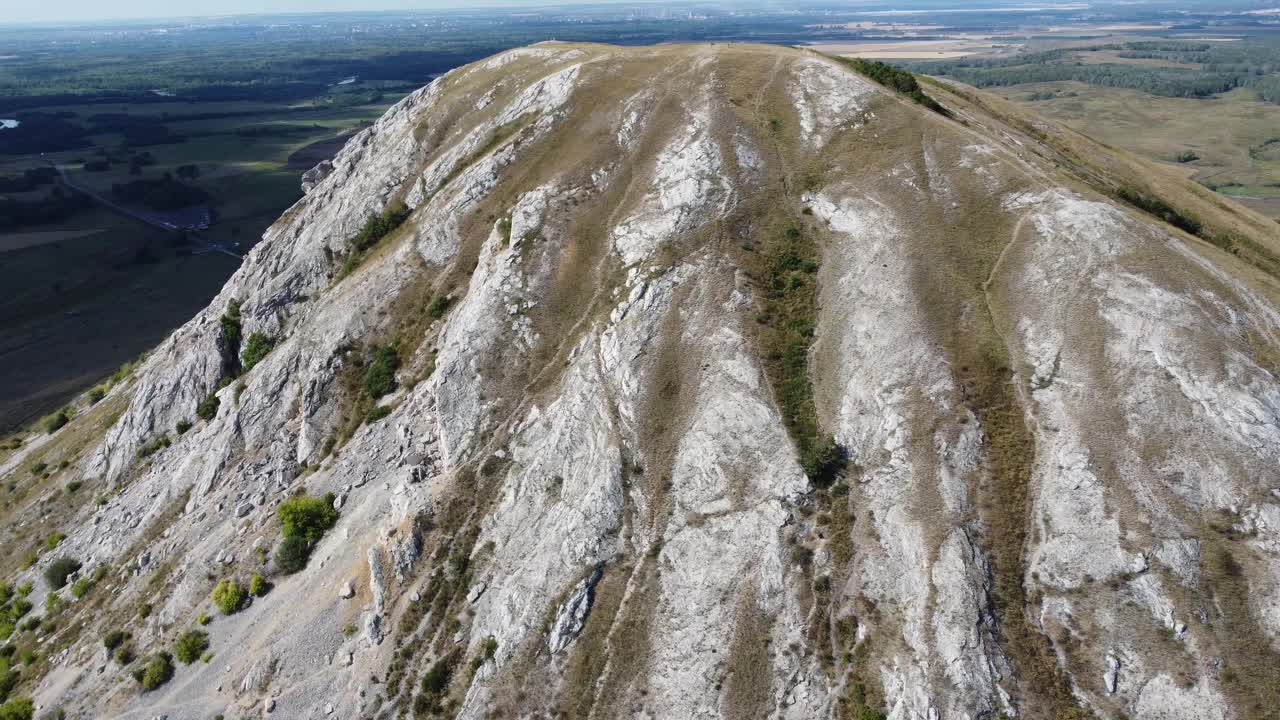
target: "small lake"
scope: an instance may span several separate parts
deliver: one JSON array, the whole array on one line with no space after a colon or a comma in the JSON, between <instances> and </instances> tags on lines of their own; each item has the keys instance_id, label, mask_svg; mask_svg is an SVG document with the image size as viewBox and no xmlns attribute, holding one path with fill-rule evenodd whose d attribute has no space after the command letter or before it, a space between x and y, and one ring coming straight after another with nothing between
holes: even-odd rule
<instances>
[{"instance_id":1,"label":"small lake","mask_svg":"<svg viewBox=\"0 0 1280 720\"><path fill-rule=\"evenodd\" d=\"M14 119L6 119L0 118L0 129L6 129L17 128L20 124L18 120Z\"/></svg>"}]
</instances>

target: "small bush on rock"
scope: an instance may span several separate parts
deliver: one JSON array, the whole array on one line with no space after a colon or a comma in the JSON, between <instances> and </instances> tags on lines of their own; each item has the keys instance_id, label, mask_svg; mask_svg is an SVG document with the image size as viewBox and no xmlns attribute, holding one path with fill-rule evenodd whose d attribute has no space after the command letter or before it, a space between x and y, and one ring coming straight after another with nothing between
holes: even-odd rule
<instances>
[{"instance_id":1,"label":"small bush on rock","mask_svg":"<svg viewBox=\"0 0 1280 720\"><path fill-rule=\"evenodd\" d=\"M227 615L233 614L241 609L246 598L245 592L234 579L224 579L216 585L212 594L212 600L214 604L222 614Z\"/></svg>"},{"instance_id":2,"label":"small bush on rock","mask_svg":"<svg viewBox=\"0 0 1280 720\"><path fill-rule=\"evenodd\" d=\"M266 356L275 346L275 339L261 332L254 332L248 338L242 353L242 362L243 372L248 372Z\"/></svg>"},{"instance_id":3,"label":"small bush on rock","mask_svg":"<svg viewBox=\"0 0 1280 720\"><path fill-rule=\"evenodd\" d=\"M70 419L66 410L61 410L48 418L45 425L48 434L52 434L67 424Z\"/></svg>"},{"instance_id":4,"label":"small bush on rock","mask_svg":"<svg viewBox=\"0 0 1280 720\"><path fill-rule=\"evenodd\" d=\"M52 562L44 571L44 578L52 590L58 590L65 586L67 581L67 577L80 569L81 563L73 558L65 557L60 557Z\"/></svg>"},{"instance_id":5,"label":"small bush on rock","mask_svg":"<svg viewBox=\"0 0 1280 720\"><path fill-rule=\"evenodd\" d=\"M22 697L11 699L0 706L0 720L32 720L34 713L34 704L31 698Z\"/></svg>"},{"instance_id":6,"label":"small bush on rock","mask_svg":"<svg viewBox=\"0 0 1280 720\"><path fill-rule=\"evenodd\" d=\"M190 664L198 660L209 647L208 633L200 630L190 630L179 636L175 644L175 654L178 660L184 664Z\"/></svg>"},{"instance_id":7,"label":"small bush on rock","mask_svg":"<svg viewBox=\"0 0 1280 720\"><path fill-rule=\"evenodd\" d=\"M221 402L215 393L210 393L205 399L200 402L196 410L196 415L203 420L209 421L216 417Z\"/></svg>"},{"instance_id":8,"label":"small bush on rock","mask_svg":"<svg viewBox=\"0 0 1280 720\"><path fill-rule=\"evenodd\" d=\"M310 545L301 537L286 537L281 544L274 556L277 569L281 572L287 574L293 574L305 568L310 555Z\"/></svg>"},{"instance_id":9,"label":"small bush on rock","mask_svg":"<svg viewBox=\"0 0 1280 720\"><path fill-rule=\"evenodd\" d=\"M283 502L278 510L283 526L283 533L286 538L298 537L310 543L316 542L331 528L337 523L338 511L333 508L334 496L331 492L320 498L300 495Z\"/></svg>"},{"instance_id":10,"label":"small bush on rock","mask_svg":"<svg viewBox=\"0 0 1280 720\"><path fill-rule=\"evenodd\" d=\"M279 511L284 539L276 555L276 566L288 575L299 571L305 567L312 548L337 521L339 512L333 507L334 497L331 492L320 498L302 495L290 499L281 504Z\"/></svg>"},{"instance_id":11,"label":"small bush on rock","mask_svg":"<svg viewBox=\"0 0 1280 720\"><path fill-rule=\"evenodd\" d=\"M103 638L104 647L109 651L114 651L130 638L130 633L120 630L114 630L107 633Z\"/></svg>"},{"instance_id":12,"label":"small bush on rock","mask_svg":"<svg viewBox=\"0 0 1280 720\"><path fill-rule=\"evenodd\" d=\"M141 672L140 682L144 691L151 691L165 684L172 678L174 671L171 654L162 651L152 657Z\"/></svg>"},{"instance_id":13,"label":"small bush on rock","mask_svg":"<svg viewBox=\"0 0 1280 720\"><path fill-rule=\"evenodd\" d=\"M365 388L372 399L377 399L391 392L395 387L395 375L400 363L397 351L394 346L388 345L377 348L365 375Z\"/></svg>"}]
</instances>

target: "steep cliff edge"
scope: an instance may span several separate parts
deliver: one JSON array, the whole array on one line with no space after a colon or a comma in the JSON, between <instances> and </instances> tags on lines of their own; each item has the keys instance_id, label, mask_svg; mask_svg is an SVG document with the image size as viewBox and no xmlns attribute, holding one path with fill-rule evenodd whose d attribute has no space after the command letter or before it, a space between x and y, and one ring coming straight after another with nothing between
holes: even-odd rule
<instances>
[{"instance_id":1,"label":"steep cliff edge","mask_svg":"<svg viewBox=\"0 0 1280 720\"><path fill-rule=\"evenodd\" d=\"M411 95L307 178L308 194L270 229L217 299L67 426L6 456L6 578L35 584L28 597L42 623L14 622L10 646L37 648L13 690L77 718L325 717L980 718L1274 718L1280 689L1280 243L1276 225L1138 161L959 86L925 83L937 110L880 85L841 61L789 48L724 44L638 48L543 43L457 69ZM281 503L329 493L338 518L296 545L282 540ZM147 668L192 630L208 635L205 647L146 690ZM51 602L46 570L60 557L81 565ZM228 578L247 590L220 614L210 596Z\"/></svg>"}]
</instances>

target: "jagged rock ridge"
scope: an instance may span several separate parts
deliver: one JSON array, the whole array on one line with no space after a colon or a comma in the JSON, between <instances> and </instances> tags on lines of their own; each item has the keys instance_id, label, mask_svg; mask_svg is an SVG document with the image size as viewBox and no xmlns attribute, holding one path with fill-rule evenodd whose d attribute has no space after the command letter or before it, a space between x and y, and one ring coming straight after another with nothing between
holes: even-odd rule
<instances>
[{"instance_id":1,"label":"jagged rock ridge","mask_svg":"<svg viewBox=\"0 0 1280 720\"><path fill-rule=\"evenodd\" d=\"M212 305L160 346L119 395L128 405L84 457L82 471L113 489L105 505L85 508L61 551L121 571L108 610L155 604L146 621L103 612L37 688L39 702L109 717L405 717L862 717L877 710L892 718L1271 717L1280 648L1280 317L1274 276L1108 196L1136 162L1037 121L1002 114L995 101L963 89L929 86L948 114L932 113L826 57L787 48L723 45L640 48L548 44L514 50L452 72L405 99L306 180L309 193L274 225ZM275 576L270 593L209 626L214 657L149 694L103 658L98 636L125 621L141 650L162 645L206 611L214 578L261 572L257 548L276 550L278 503L296 491L333 492L342 514L301 573ZM244 337L259 331L278 341L262 362L219 390L228 352L220 318L238 301ZM1275 225L1225 205L1212 217L1263 256L1275 251ZM376 347L397 349L396 390L374 402L360 387ZM349 243L370 217L405 205L407 220L354 262ZM214 392L217 413L141 461L138 454ZM1210 201L1175 183L1170 195L1201 209Z\"/></svg>"}]
</instances>

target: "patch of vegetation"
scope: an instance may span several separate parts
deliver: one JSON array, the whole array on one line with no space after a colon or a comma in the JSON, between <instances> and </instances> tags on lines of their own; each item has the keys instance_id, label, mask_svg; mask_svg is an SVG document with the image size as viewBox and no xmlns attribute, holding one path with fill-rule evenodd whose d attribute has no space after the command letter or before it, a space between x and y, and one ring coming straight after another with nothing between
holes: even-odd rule
<instances>
[{"instance_id":1,"label":"patch of vegetation","mask_svg":"<svg viewBox=\"0 0 1280 720\"><path fill-rule=\"evenodd\" d=\"M300 537L310 542L316 542L337 523L338 513L333 507L335 497L331 492L320 498L301 495L291 498L280 505L278 512L282 522L282 531L285 537Z\"/></svg>"},{"instance_id":2,"label":"patch of vegetation","mask_svg":"<svg viewBox=\"0 0 1280 720\"><path fill-rule=\"evenodd\" d=\"M117 629L109 632L103 637L103 645L109 652L113 652L131 638L130 634L125 631Z\"/></svg>"},{"instance_id":3,"label":"patch of vegetation","mask_svg":"<svg viewBox=\"0 0 1280 720\"><path fill-rule=\"evenodd\" d=\"M111 194L119 201L129 204L139 204L153 210L162 211L176 210L200 205L209 200L209 195L199 188L181 182L166 174L159 178L134 180L124 183L114 183L111 188Z\"/></svg>"},{"instance_id":4,"label":"patch of vegetation","mask_svg":"<svg viewBox=\"0 0 1280 720\"><path fill-rule=\"evenodd\" d=\"M1157 196L1150 195L1130 187L1120 187L1113 192L1117 198L1162 220L1190 234L1199 236L1204 228L1199 220L1176 209Z\"/></svg>"},{"instance_id":5,"label":"patch of vegetation","mask_svg":"<svg viewBox=\"0 0 1280 720\"><path fill-rule=\"evenodd\" d=\"M837 60L876 82L905 95L913 101L935 112L945 116L951 115L946 108L925 93L912 73L882 62L857 58L838 57Z\"/></svg>"},{"instance_id":6,"label":"patch of vegetation","mask_svg":"<svg viewBox=\"0 0 1280 720\"><path fill-rule=\"evenodd\" d=\"M151 691L160 687L169 681L175 672L172 662L172 657L169 653L162 651L152 656L143 668L136 671L135 676L140 683L144 691Z\"/></svg>"},{"instance_id":7,"label":"patch of vegetation","mask_svg":"<svg viewBox=\"0 0 1280 720\"><path fill-rule=\"evenodd\" d=\"M248 590L250 594L259 597L265 596L268 590L268 586L263 576L255 574L250 578Z\"/></svg>"},{"instance_id":8,"label":"patch of vegetation","mask_svg":"<svg viewBox=\"0 0 1280 720\"><path fill-rule=\"evenodd\" d=\"M221 332L221 350L223 367L222 374L223 378L235 378L240 372L240 350L242 339L241 303L237 300L231 300L220 320Z\"/></svg>"},{"instance_id":9,"label":"patch of vegetation","mask_svg":"<svg viewBox=\"0 0 1280 720\"><path fill-rule=\"evenodd\" d=\"M1174 160L1179 163L1189 163L1200 159L1200 156L1194 150L1185 150L1175 155Z\"/></svg>"},{"instance_id":10,"label":"patch of vegetation","mask_svg":"<svg viewBox=\"0 0 1280 720\"><path fill-rule=\"evenodd\" d=\"M385 345L376 350L364 376L364 388L370 397L375 400L391 392L395 387L395 374L400 364L398 353L394 345Z\"/></svg>"},{"instance_id":11,"label":"patch of vegetation","mask_svg":"<svg viewBox=\"0 0 1280 720\"><path fill-rule=\"evenodd\" d=\"M368 414L366 417L366 423L375 423L388 416L394 411L394 407L387 405L380 405L374 407Z\"/></svg>"},{"instance_id":12,"label":"patch of vegetation","mask_svg":"<svg viewBox=\"0 0 1280 720\"><path fill-rule=\"evenodd\" d=\"M275 338L258 331L251 333L245 344L241 357L243 372L247 373L272 351L276 343Z\"/></svg>"},{"instance_id":13,"label":"patch of vegetation","mask_svg":"<svg viewBox=\"0 0 1280 720\"><path fill-rule=\"evenodd\" d=\"M27 697L12 698L0 706L0 720L32 720L35 708L32 699Z\"/></svg>"},{"instance_id":14,"label":"patch of vegetation","mask_svg":"<svg viewBox=\"0 0 1280 720\"><path fill-rule=\"evenodd\" d=\"M80 578L72 585L72 595L77 599L81 599L86 596L93 586L94 582L91 578Z\"/></svg>"},{"instance_id":15,"label":"patch of vegetation","mask_svg":"<svg viewBox=\"0 0 1280 720\"><path fill-rule=\"evenodd\" d=\"M43 544L44 551L51 551L57 548L66 537L65 533L55 532L47 536Z\"/></svg>"},{"instance_id":16,"label":"patch of vegetation","mask_svg":"<svg viewBox=\"0 0 1280 720\"><path fill-rule=\"evenodd\" d=\"M138 459L146 459L158 452L171 446L171 441L167 434L160 435L141 447L137 452Z\"/></svg>"},{"instance_id":17,"label":"patch of vegetation","mask_svg":"<svg viewBox=\"0 0 1280 720\"><path fill-rule=\"evenodd\" d=\"M274 556L277 569L286 574L293 574L304 569L309 559L311 547L304 539L295 537L291 538L284 538Z\"/></svg>"},{"instance_id":18,"label":"patch of vegetation","mask_svg":"<svg viewBox=\"0 0 1280 720\"><path fill-rule=\"evenodd\" d=\"M117 648L112 655L113 660L119 665L123 667L132 663L136 658L136 654L131 644L124 644Z\"/></svg>"},{"instance_id":19,"label":"patch of vegetation","mask_svg":"<svg viewBox=\"0 0 1280 720\"><path fill-rule=\"evenodd\" d=\"M396 204L388 207L378 214L370 214L361 228L348 242L351 249L344 263L341 273L341 277L348 275L362 262L368 251L389 234L401 225L410 214L410 210L402 204Z\"/></svg>"},{"instance_id":20,"label":"patch of vegetation","mask_svg":"<svg viewBox=\"0 0 1280 720\"><path fill-rule=\"evenodd\" d=\"M313 547L337 522L338 512L333 506L335 497L331 492L322 497L296 496L282 503L278 511L282 524L283 541L276 555L276 563L279 569L286 574L297 572L305 567Z\"/></svg>"},{"instance_id":21,"label":"patch of vegetation","mask_svg":"<svg viewBox=\"0 0 1280 720\"><path fill-rule=\"evenodd\" d=\"M175 433L180 436L184 434L192 427L192 423L188 420L184 419L178 421L175 426Z\"/></svg>"},{"instance_id":22,"label":"patch of vegetation","mask_svg":"<svg viewBox=\"0 0 1280 720\"><path fill-rule=\"evenodd\" d=\"M52 434L67 424L70 420L69 410L61 409L48 418L45 423L45 429L48 434Z\"/></svg>"},{"instance_id":23,"label":"patch of vegetation","mask_svg":"<svg viewBox=\"0 0 1280 720\"><path fill-rule=\"evenodd\" d=\"M95 386L88 391L87 397L89 404L93 405L101 401L105 397L107 390L104 386Z\"/></svg>"},{"instance_id":24,"label":"patch of vegetation","mask_svg":"<svg viewBox=\"0 0 1280 720\"><path fill-rule=\"evenodd\" d=\"M431 301L427 308L428 316L434 320L441 318L449 308L452 301L450 297L446 296L438 296Z\"/></svg>"},{"instance_id":25,"label":"patch of vegetation","mask_svg":"<svg viewBox=\"0 0 1280 720\"><path fill-rule=\"evenodd\" d=\"M215 392L210 392L198 405L196 409L196 416L203 420L210 421L216 417L220 404L220 400Z\"/></svg>"},{"instance_id":26,"label":"patch of vegetation","mask_svg":"<svg viewBox=\"0 0 1280 720\"><path fill-rule=\"evenodd\" d=\"M215 607L224 615L229 615L239 611L244 605L246 598L245 590L233 579L225 579L218 582L212 593L212 601Z\"/></svg>"},{"instance_id":27,"label":"patch of vegetation","mask_svg":"<svg viewBox=\"0 0 1280 720\"><path fill-rule=\"evenodd\" d=\"M766 351L766 368L773 385L784 423L797 449L802 467L810 479L819 486L829 486L846 463L846 455L831 435L823 431L818 420L809 370L809 350L814 338L817 309L817 245L796 227L790 225L769 246L765 253L764 312L760 319L765 327L762 335Z\"/></svg>"},{"instance_id":28,"label":"patch of vegetation","mask_svg":"<svg viewBox=\"0 0 1280 720\"><path fill-rule=\"evenodd\" d=\"M178 660L184 664L190 664L198 660L209 648L208 634L200 630L188 630L179 636L175 644L174 654Z\"/></svg>"},{"instance_id":29,"label":"patch of vegetation","mask_svg":"<svg viewBox=\"0 0 1280 720\"><path fill-rule=\"evenodd\" d=\"M80 569L81 563L77 560L66 556L55 559L44 571L43 575L51 590L58 590L65 586L68 576Z\"/></svg>"},{"instance_id":30,"label":"patch of vegetation","mask_svg":"<svg viewBox=\"0 0 1280 720\"><path fill-rule=\"evenodd\" d=\"M443 708L443 701L460 659L460 650L456 648L435 662L424 675L421 681L421 691L415 699L415 713L439 713Z\"/></svg>"}]
</instances>

